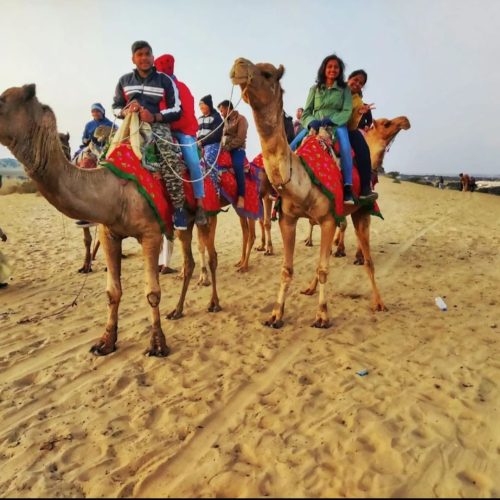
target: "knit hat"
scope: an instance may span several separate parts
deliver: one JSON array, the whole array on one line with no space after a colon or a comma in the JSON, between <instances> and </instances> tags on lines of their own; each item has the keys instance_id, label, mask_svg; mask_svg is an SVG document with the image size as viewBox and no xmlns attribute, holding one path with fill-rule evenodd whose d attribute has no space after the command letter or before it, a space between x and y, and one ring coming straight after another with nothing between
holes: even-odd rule
<instances>
[{"instance_id":1,"label":"knit hat","mask_svg":"<svg viewBox=\"0 0 500 500\"><path fill-rule=\"evenodd\" d=\"M173 55L169 54L165 54L156 58L154 63L157 70L170 76L172 76L174 72L174 66L175 60Z\"/></svg>"},{"instance_id":2,"label":"knit hat","mask_svg":"<svg viewBox=\"0 0 500 500\"><path fill-rule=\"evenodd\" d=\"M317 131L319 131L319 129L321 126L321 121L319 120L312 120L308 125L307 129L308 127L309 131L311 128Z\"/></svg>"},{"instance_id":3,"label":"knit hat","mask_svg":"<svg viewBox=\"0 0 500 500\"><path fill-rule=\"evenodd\" d=\"M200 101L201 102L208 106L211 109L209 110L213 110L213 104L212 97L210 94L201 98Z\"/></svg>"},{"instance_id":4,"label":"knit hat","mask_svg":"<svg viewBox=\"0 0 500 500\"><path fill-rule=\"evenodd\" d=\"M335 124L331 119L327 118L323 118L321 121L321 127L335 127Z\"/></svg>"},{"instance_id":5,"label":"knit hat","mask_svg":"<svg viewBox=\"0 0 500 500\"><path fill-rule=\"evenodd\" d=\"M91 107L91 111L96 110L102 113L104 117L105 113L105 110L101 103L93 103Z\"/></svg>"}]
</instances>

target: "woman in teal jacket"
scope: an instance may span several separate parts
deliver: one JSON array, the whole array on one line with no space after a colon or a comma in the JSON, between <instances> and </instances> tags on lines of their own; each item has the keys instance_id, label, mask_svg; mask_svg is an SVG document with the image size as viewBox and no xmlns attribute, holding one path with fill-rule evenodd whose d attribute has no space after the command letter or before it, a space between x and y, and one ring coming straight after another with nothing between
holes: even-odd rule
<instances>
[{"instance_id":1,"label":"woman in teal jacket","mask_svg":"<svg viewBox=\"0 0 500 500\"><path fill-rule=\"evenodd\" d=\"M294 140L291 145L293 151L307 132L308 124L314 120L330 119L336 126L335 134L340 145L341 167L344 183L344 202L353 203L352 192L352 163L351 148L349 140L347 125L352 113L352 94L344 79L345 64L337 55L333 54L326 57L319 68L315 85L310 89L301 119L304 130Z\"/></svg>"}]
</instances>

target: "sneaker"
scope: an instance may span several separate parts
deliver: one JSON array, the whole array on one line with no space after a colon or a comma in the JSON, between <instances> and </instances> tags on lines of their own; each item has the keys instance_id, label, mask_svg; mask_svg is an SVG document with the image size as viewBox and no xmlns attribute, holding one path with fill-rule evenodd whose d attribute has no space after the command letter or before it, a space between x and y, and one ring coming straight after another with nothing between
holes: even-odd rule
<instances>
[{"instance_id":1,"label":"sneaker","mask_svg":"<svg viewBox=\"0 0 500 500\"><path fill-rule=\"evenodd\" d=\"M343 195L344 197L344 203L348 204L353 205L354 203L352 192L352 186L350 185L344 185Z\"/></svg>"},{"instance_id":2,"label":"sneaker","mask_svg":"<svg viewBox=\"0 0 500 500\"><path fill-rule=\"evenodd\" d=\"M367 194L364 194L360 195L359 199L362 201L374 202L377 198L378 200L378 193L376 192L371 191Z\"/></svg>"},{"instance_id":3,"label":"sneaker","mask_svg":"<svg viewBox=\"0 0 500 500\"><path fill-rule=\"evenodd\" d=\"M195 216L195 224L200 225L204 225L208 224L208 221L204 210L202 207L198 206L196 209Z\"/></svg>"},{"instance_id":4,"label":"sneaker","mask_svg":"<svg viewBox=\"0 0 500 500\"><path fill-rule=\"evenodd\" d=\"M186 212L184 208L180 207L181 208L176 208L174 212L174 228L178 230L187 230L187 216Z\"/></svg>"}]
</instances>

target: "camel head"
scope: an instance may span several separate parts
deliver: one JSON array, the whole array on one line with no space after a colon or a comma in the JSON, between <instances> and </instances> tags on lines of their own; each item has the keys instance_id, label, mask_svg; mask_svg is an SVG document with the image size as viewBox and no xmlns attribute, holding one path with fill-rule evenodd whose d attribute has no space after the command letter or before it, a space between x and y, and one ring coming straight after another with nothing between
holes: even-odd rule
<instances>
[{"instance_id":1,"label":"camel head","mask_svg":"<svg viewBox=\"0 0 500 500\"><path fill-rule=\"evenodd\" d=\"M366 132L366 140L370 148L372 164L372 170L376 170L382 166L383 160L388 147L395 139L398 133L402 130L408 130L410 127L410 122L406 116L402 116L391 119L382 118L373 121L373 126Z\"/></svg>"},{"instance_id":2,"label":"camel head","mask_svg":"<svg viewBox=\"0 0 500 500\"><path fill-rule=\"evenodd\" d=\"M0 143L9 148L20 138L26 135L27 131L32 130L35 125L45 120L47 112L53 115L49 107L41 104L36 97L36 88L34 84L30 84L19 87L13 87L6 90L0 97Z\"/></svg>"},{"instance_id":3,"label":"camel head","mask_svg":"<svg viewBox=\"0 0 500 500\"><path fill-rule=\"evenodd\" d=\"M71 158L71 150L69 141L70 139L70 135L69 133L63 134L65 133L59 133L58 136L65 155L68 160L72 159Z\"/></svg>"},{"instance_id":4,"label":"camel head","mask_svg":"<svg viewBox=\"0 0 500 500\"><path fill-rule=\"evenodd\" d=\"M238 58L234 63L230 72L230 77L234 85L239 85L241 89L243 100L251 106L254 111L260 112L265 110L267 115L275 117L277 121L282 120L281 115L283 107L283 100L282 102L283 91L280 84L280 80L284 73L284 68L281 64L278 68L269 63L262 63L254 64L249 60L242 58Z\"/></svg>"}]
</instances>

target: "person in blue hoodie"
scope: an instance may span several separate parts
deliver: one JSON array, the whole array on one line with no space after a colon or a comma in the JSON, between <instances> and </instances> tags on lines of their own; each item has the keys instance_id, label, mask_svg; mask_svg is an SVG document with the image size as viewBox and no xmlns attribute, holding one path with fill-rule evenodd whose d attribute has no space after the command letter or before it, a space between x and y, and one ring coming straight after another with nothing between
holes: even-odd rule
<instances>
[{"instance_id":1,"label":"person in blue hoodie","mask_svg":"<svg viewBox=\"0 0 500 500\"><path fill-rule=\"evenodd\" d=\"M102 144L99 144L93 135L96 128L102 125L113 127L113 123L109 119L105 117L105 110L103 106L99 103L94 103L91 107L91 112L93 119L86 124L84 130L82 138L82 146L80 147L85 147L89 145L92 140L97 146L102 146Z\"/></svg>"}]
</instances>

